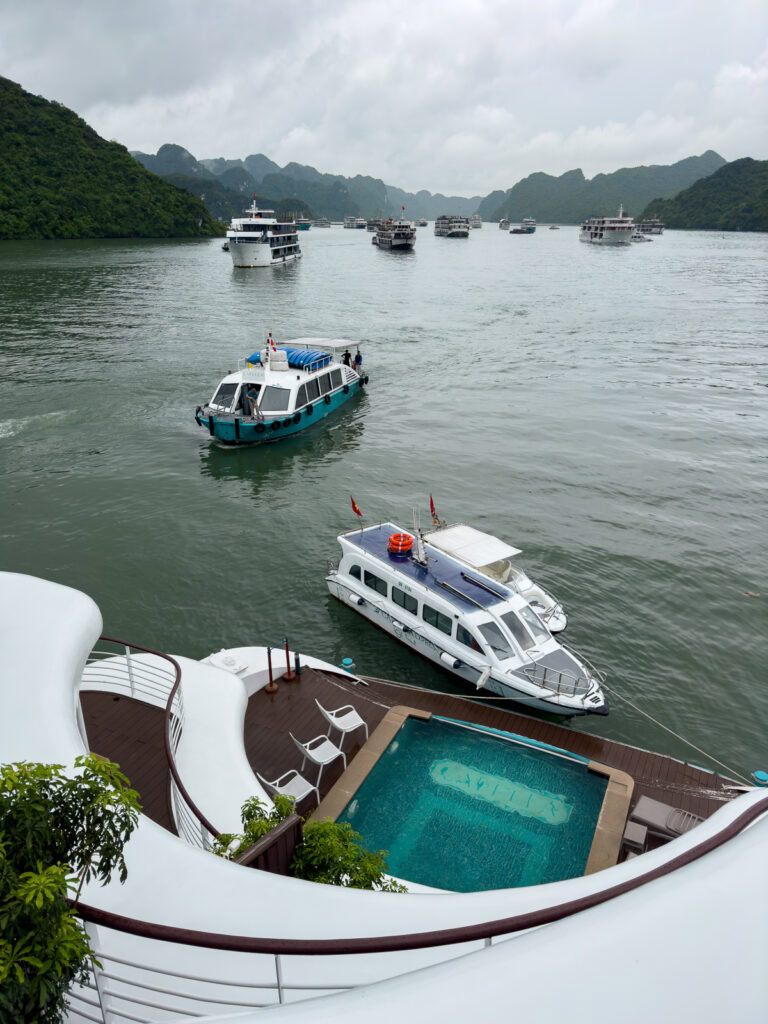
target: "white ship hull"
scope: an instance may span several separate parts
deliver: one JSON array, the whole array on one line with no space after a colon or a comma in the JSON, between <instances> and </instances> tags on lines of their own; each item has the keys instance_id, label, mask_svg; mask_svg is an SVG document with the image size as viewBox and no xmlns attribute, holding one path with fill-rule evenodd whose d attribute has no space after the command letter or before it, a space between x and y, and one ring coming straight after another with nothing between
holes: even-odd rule
<instances>
[{"instance_id":1,"label":"white ship hull","mask_svg":"<svg viewBox=\"0 0 768 1024\"><path fill-rule=\"evenodd\" d=\"M233 266L239 268L258 268L276 265L281 265L298 259L303 255L299 252L273 258L271 247L258 242L249 242L229 238L229 249L232 260Z\"/></svg>"},{"instance_id":2,"label":"white ship hull","mask_svg":"<svg viewBox=\"0 0 768 1024\"><path fill-rule=\"evenodd\" d=\"M581 230L579 237L580 241L592 244L608 246L627 245L631 244L632 226L625 229L617 229L603 233L586 230Z\"/></svg>"}]
</instances>

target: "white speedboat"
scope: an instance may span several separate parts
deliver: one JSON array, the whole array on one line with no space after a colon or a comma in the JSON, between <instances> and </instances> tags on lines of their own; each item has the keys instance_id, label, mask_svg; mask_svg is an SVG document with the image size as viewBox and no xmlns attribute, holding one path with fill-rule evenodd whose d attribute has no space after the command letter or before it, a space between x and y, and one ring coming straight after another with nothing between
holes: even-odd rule
<instances>
[{"instance_id":1,"label":"white speedboat","mask_svg":"<svg viewBox=\"0 0 768 1024\"><path fill-rule=\"evenodd\" d=\"M592 217L585 221L581 226L579 238L582 242L601 245L613 245L630 244L634 228L633 219L624 215L623 206L619 206L617 217Z\"/></svg>"},{"instance_id":2,"label":"white speedboat","mask_svg":"<svg viewBox=\"0 0 768 1024\"><path fill-rule=\"evenodd\" d=\"M441 215L435 220L434 234L437 236L457 238L458 237L465 238L469 236L470 227L470 223L468 218L456 215Z\"/></svg>"},{"instance_id":3,"label":"white speedboat","mask_svg":"<svg viewBox=\"0 0 768 1024\"><path fill-rule=\"evenodd\" d=\"M651 242L652 239L643 234L639 229L635 229L631 236L631 242Z\"/></svg>"},{"instance_id":4,"label":"white speedboat","mask_svg":"<svg viewBox=\"0 0 768 1024\"><path fill-rule=\"evenodd\" d=\"M279 265L294 261L300 258L302 254L298 242L297 227L294 221L282 221L276 218L273 210L258 209L255 199L242 218L233 218L227 233L227 240L234 267L242 268L256 268Z\"/></svg>"},{"instance_id":5,"label":"white speedboat","mask_svg":"<svg viewBox=\"0 0 768 1024\"><path fill-rule=\"evenodd\" d=\"M539 586L531 581L525 571L514 565L511 560L523 552L493 536L462 524L452 525L442 525L425 535L425 540L463 563L470 569L487 578L489 584L500 583L520 594L553 634L561 632L567 627L567 617L561 603Z\"/></svg>"},{"instance_id":6,"label":"white speedboat","mask_svg":"<svg viewBox=\"0 0 768 1024\"><path fill-rule=\"evenodd\" d=\"M483 225L482 216L477 212L471 216L470 221L470 227L473 229L481 229Z\"/></svg>"},{"instance_id":7,"label":"white speedboat","mask_svg":"<svg viewBox=\"0 0 768 1024\"><path fill-rule=\"evenodd\" d=\"M280 440L306 429L325 417L362 390L369 377L362 372L362 358L359 354L359 344L349 341L306 337L275 345L270 336L263 349L240 361L238 371L228 373L220 382L209 401L195 410L195 421L223 444L249 444ZM353 350L359 362L353 366ZM345 349L340 360L335 354Z\"/></svg>"},{"instance_id":8,"label":"white speedboat","mask_svg":"<svg viewBox=\"0 0 768 1024\"><path fill-rule=\"evenodd\" d=\"M406 532L392 522L345 533L338 538L343 553L338 566L326 578L330 593L409 647L476 687L507 698L511 697L528 707L566 715L607 714L607 703L601 687L603 676L582 658L559 643L518 590L489 578L422 537L420 531Z\"/></svg>"},{"instance_id":9,"label":"white speedboat","mask_svg":"<svg viewBox=\"0 0 768 1024\"><path fill-rule=\"evenodd\" d=\"M416 238L416 229L411 222L400 220L396 221L391 219L386 221L378 221L372 243L383 249L392 249L405 250L414 248Z\"/></svg>"}]
</instances>

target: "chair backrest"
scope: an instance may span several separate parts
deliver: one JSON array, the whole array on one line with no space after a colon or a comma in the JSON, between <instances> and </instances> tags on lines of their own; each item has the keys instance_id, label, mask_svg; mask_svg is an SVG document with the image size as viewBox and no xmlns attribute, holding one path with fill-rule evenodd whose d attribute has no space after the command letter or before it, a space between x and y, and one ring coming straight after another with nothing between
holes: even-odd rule
<instances>
[{"instance_id":1,"label":"chair backrest","mask_svg":"<svg viewBox=\"0 0 768 1024\"><path fill-rule=\"evenodd\" d=\"M318 708L326 720L333 724L334 724L334 719L330 712L322 706L317 698L315 698L315 702Z\"/></svg>"},{"instance_id":2,"label":"chair backrest","mask_svg":"<svg viewBox=\"0 0 768 1024\"><path fill-rule=\"evenodd\" d=\"M299 741L289 730L289 736L300 751L304 757L307 753L305 745Z\"/></svg>"},{"instance_id":3,"label":"chair backrest","mask_svg":"<svg viewBox=\"0 0 768 1024\"><path fill-rule=\"evenodd\" d=\"M255 772L256 776L259 781L266 787L274 791L274 792L278 792L277 788L274 782L271 782L262 777L259 772Z\"/></svg>"}]
</instances>

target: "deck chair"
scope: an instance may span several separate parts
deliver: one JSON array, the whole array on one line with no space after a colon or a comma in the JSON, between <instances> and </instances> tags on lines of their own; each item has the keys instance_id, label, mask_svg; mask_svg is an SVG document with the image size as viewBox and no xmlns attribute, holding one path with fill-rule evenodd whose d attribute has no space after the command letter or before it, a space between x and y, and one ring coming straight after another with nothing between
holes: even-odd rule
<instances>
[{"instance_id":1,"label":"deck chair","mask_svg":"<svg viewBox=\"0 0 768 1024\"><path fill-rule=\"evenodd\" d=\"M327 735L320 735L305 743L298 740L293 734L289 732L291 738L302 754L303 758L301 767L303 771L307 759L319 766L319 771L317 783L319 789L323 768L340 756L343 760L345 770L347 766L346 755L331 742Z\"/></svg>"},{"instance_id":2,"label":"deck chair","mask_svg":"<svg viewBox=\"0 0 768 1024\"><path fill-rule=\"evenodd\" d=\"M683 809L676 808L643 795L638 801L630 816L631 820L646 826L651 834L665 838L674 838L683 834L703 821L703 818Z\"/></svg>"},{"instance_id":3,"label":"deck chair","mask_svg":"<svg viewBox=\"0 0 768 1024\"><path fill-rule=\"evenodd\" d=\"M256 776L265 788L275 794L285 795L294 799L296 806L313 791L319 806L320 798L318 787L313 785L303 778L296 769L292 769L282 775L274 781L267 780L257 772Z\"/></svg>"},{"instance_id":4,"label":"deck chair","mask_svg":"<svg viewBox=\"0 0 768 1024\"><path fill-rule=\"evenodd\" d=\"M368 726L351 704L334 710L329 710L323 707L317 699L314 700L322 714L331 726L342 733L338 749L342 749L345 735L361 727L365 729L365 738L368 739Z\"/></svg>"}]
</instances>

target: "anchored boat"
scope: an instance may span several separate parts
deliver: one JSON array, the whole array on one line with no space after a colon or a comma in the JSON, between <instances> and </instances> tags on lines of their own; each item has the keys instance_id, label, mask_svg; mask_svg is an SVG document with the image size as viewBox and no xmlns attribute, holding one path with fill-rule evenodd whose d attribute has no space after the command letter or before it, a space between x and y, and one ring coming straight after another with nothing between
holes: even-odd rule
<instances>
[{"instance_id":1,"label":"anchored boat","mask_svg":"<svg viewBox=\"0 0 768 1024\"><path fill-rule=\"evenodd\" d=\"M377 222L375 233L372 239L372 244L376 245L383 249L396 249L405 250L414 248L416 237L416 229L411 222L400 220L390 220Z\"/></svg>"},{"instance_id":2,"label":"anchored boat","mask_svg":"<svg viewBox=\"0 0 768 1024\"><path fill-rule=\"evenodd\" d=\"M227 242L234 266L240 268L254 268L284 264L301 258L302 253L298 241L296 223L292 220L277 220L272 210L258 208L255 200L245 212L245 217L232 219L227 235Z\"/></svg>"},{"instance_id":3,"label":"anchored boat","mask_svg":"<svg viewBox=\"0 0 768 1024\"><path fill-rule=\"evenodd\" d=\"M419 529L410 534L391 522L345 533L338 538L343 553L340 562L325 579L331 594L422 655L444 667L478 689L514 699L527 706L566 715L607 714L607 703L601 687L604 676L554 637L523 594L515 586L495 580L445 549L458 548L466 532L434 531L442 547L434 543L435 537L423 538Z\"/></svg>"},{"instance_id":4,"label":"anchored boat","mask_svg":"<svg viewBox=\"0 0 768 1024\"><path fill-rule=\"evenodd\" d=\"M368 376L362 372L362 359L358 344L350 341L309 338L297 339L280 346L275 345L270 335L265 347L244 360L238 370L224 377L209 402L195 410L195 421L214 437L226 444L242 444L275 441L304 430L325 417L360 392L368 382ZM337 360L336 353L342 350L344 354Z\"/></svg>"}]
</instances>

